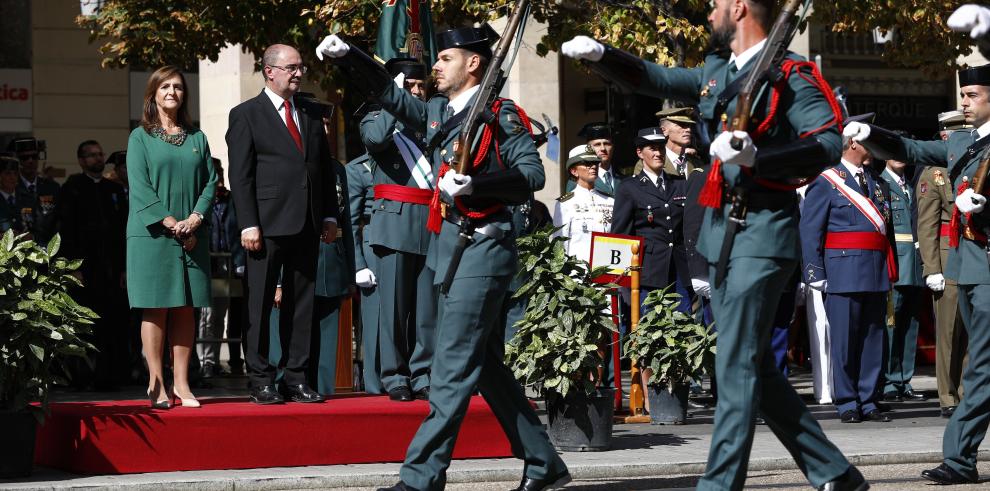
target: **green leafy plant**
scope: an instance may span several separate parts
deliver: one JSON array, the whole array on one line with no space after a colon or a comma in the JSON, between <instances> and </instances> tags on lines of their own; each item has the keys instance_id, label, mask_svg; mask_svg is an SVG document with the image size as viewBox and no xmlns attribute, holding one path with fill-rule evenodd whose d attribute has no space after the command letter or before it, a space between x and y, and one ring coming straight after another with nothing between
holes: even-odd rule
<instances>
[{"instance_id":1,"label":"green leafy plant","mask_svg":"<svg viewBox=\"0 0 990 491\"><path fill-rule=\"evenodd\" d=\"M627 355L637 360L640 367L652 371L649 383L663 385L672 391L676 385L680 384L709 372L714 365L716 334L707 327L694 321L691 317L676 309L681 300L680 296L669 288L651 291L646 299L638 327L632 332L627 334L624 348Z\"/></svg>"},{"instance_id":2,"label":"green leafy plant","mask_svg":"<svg viewBox=\"0 0 990 491\"><path fill-rule=\"evenodd\" d=\"M39 420L48 409L49 391L54 383L63 383L60 366L66 357L73 356L85 357L88 349L96 349L83 338L91 332L93 321L97 316L93 311L76 303L69 295L68 287L82 284L71 274L81 266L81 260L72 261L56 256L61 238L57 235L43 248L23 235L15 236L12 231L7 231L0 240L0 411L35 410ZM34 406L33 402L41 402L40 407Z\"/></svg>"},{"instance_id":3,"label":"green leafy plant","mask_svg":"<svg viewBox=\"0 0 990 491\"><path fill-rule=\"evenodd\" d=\"M568 238L552 235L557 229L549 226L517 240L520 256L520 276L529 280L514 295L527 298L528 302L524 317L515 324L517 332L506 348L506 363L519 381L545 395L550 391L565 397L571 390L579 390L590 395L599 383L598 371L602 367L603 349L609 349L611 333L616 330L608 312L609 302L605 291L611 286L592 283L592 279L605 271L604 267L589 271L588 263L567 254L563 244Z\"/></svg>"}]
</instances>

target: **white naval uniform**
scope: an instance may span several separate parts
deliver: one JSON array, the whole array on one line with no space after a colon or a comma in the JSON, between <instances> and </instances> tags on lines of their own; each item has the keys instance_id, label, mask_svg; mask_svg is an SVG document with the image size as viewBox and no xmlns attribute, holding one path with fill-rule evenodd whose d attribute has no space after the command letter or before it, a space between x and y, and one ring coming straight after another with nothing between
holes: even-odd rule
<instances>
[{"instance_id":1,"label":"white naval uniform","mask_svg":"<svg viewBox=\"0 0 990 491\"><path fill-rule=\"evenodd\" d=\"M590 261L591 243L592 232L607 232L611 229L612 213L614 199L594 189L589 190L577 185L574 190L557 199L555 205L553 222L556 227L564 227L556 234L570 238L565 245L568 254L582 260Z\"/></svg>"}]
</instances>

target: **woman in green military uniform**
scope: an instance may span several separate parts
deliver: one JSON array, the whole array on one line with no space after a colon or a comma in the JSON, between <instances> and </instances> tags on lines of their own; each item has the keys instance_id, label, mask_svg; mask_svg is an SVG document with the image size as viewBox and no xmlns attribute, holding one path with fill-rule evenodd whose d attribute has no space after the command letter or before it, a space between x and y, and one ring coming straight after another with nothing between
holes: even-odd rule
<instances>
[{"instance_id":1,"label":"woman in green military uniform","mask_svg":"<svg viewBox=\"0 0 990 491\"><path fill-rule=\"evenodd\" d=\"M152 407L168 409L174 397L180 398L184 407L199 407L188 383L188 363L194 337L193 308L210 306L209 255L207 229L201 226L213 200L217 180L205 134L191 126L186 104L187 88L184 77L176 67L166 66L153 72L145 91L141 125L132 132L128 141L127 164L130 180L130 203L127 227L127 288L130 306L144 309L141 330L143 349L149 372L148 394ZM174 392L163 383L163 346L166 328L172 353Z\"/></svg>"}]
</instances>

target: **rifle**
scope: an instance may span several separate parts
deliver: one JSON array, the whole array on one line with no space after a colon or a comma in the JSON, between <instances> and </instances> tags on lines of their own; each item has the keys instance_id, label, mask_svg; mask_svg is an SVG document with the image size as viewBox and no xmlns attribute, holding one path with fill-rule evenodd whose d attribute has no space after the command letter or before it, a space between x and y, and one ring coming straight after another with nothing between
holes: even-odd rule
<instances>
[{"instance_id":1,"label":"rifle","mask_svg":"<svg viewBox=\"0 0 990 491\"><path fill-rule=\"evenodd\" d=\"M491 112L490 108L506 78L506 74L502 67L524 18L528 15L530 0L519 0L500 38L480 83L480 89L474 101L468 109L467 115L460 127L460 133L455 147L457 160L454 169L458 174L464 174L471 169L472 151L475 134L480 126L497 120L498 115ZM473 230L470 219L461 215L458 225L459 229L458 239L443 281L440 287L440 292L445 295L449 290L466 247L472 240Z\"/></svg>"},{"instance_id":2,"label":"rifle","mask_svg":"<svg viewBox=\"0 0 990 491\"><path fill-rule=\"evenodd\" d=\"M773 82L784 75L777 69L781 64L786 54L787 49L796 31L799 20L796 15L799 6L806 3L802 0L787 0L776 20L768 36L765 46L760 52L753 67L749 72L739 92L735 111L731 123L731 129L745 131L748 127L754 97L768 74L774 78ZM734 137L731 141L731 147L739 151L742 147L742 140Z\"/></svg>"},{"instance_id":3,"label":"rifle","mask_svg":"<svg viewBox=\"0 0 990 491\"><path fill-rule=\"evenodd\" d=\"M986 148L982 153L979 164L974 174L970 187L977 194L984 194L987 178L990 173L990 152ZM964 237L970 240L975 240L975 234L970 220L963 229L963 233ZM978 204L974 198L974 204Z\"/></svg>"}]
</instances>

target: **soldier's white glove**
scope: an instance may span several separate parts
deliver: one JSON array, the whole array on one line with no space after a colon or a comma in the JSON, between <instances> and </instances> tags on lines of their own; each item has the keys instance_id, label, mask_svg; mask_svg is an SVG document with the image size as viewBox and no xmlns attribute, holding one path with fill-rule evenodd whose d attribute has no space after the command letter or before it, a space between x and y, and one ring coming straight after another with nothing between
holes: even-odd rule
<instances>
[{"instance_id":1,"label":"soldier's white glove","mask_svg":"<svg viewBox=\"0 0 990 491\"><path fill-rule=\"evenodd\" d=\"M402 72L398 73L394 79L394 81L395 85L400 89L404 89L405 74Z\"/></svg>"},{"instance_id":2,"label":"soldier's white glove","mask_svg":"<svg viewBox=\"0 0 990 491\"><path fill-rule=\"evenodd\" d=\"M827 285L827 280L819 280L807 284L808 287L814 290L822 292L826 289Z\"/></svg>"},{"instance_id":3,"label":"soldier's white glove","mask_svg":"<svg viewBox=\"0 0 990 491\"><path fill-rule=\"evenodd\" d=\"M473 186L471 176L458 174L454 171L449 171L444 175L439 184L440 190L452 198L459 196L472 194Z\"/></svg>"},{"instance_id":4,"label":"soldier's white glove","mask_svg":"<svg viewBox=\"0 0 990 491\"><path fill-rule=\"evenodd\" d=\"M711 292L710 283L702 279L692 278L691 281L692 287L696 294L706 298L710 298Z\"/></svg>"},{"instance_id":5,"label":"soldier's white glove","mask_svg":"<svg viewBox=\"0 0 990 491\"><path fill-rule=\"evenodd\" d=\"M868 138L871 132L870 125L854 121L845 126L843 130L843 136L851 139L857 142L861 142Z\"/></svg>"},{"instance_id":6,"label":"soldier's white glove","mask_svg":"<svg viewBox=\"0 0 990 491\"><path fill-rule=\"evenodd\" d=\"M566 56L576 59L583 59L595 62L600 61L604 54L605 48L601 43L587 36L576 36L569 41L563 43L561 47L561 53Z\"/></svg>"},{"instance_id":7,"label":"soldier's white glove","mask_svg":"<svg viewBox=\"0 0 990 491\"><path fill-rule=\"evenodd\" d=\"M360 270L355 273L355 281L356 285L362 288L368 288L373 287L377 285L377 279L373 272L369 268L365 268Z\"/></svg>"},{"instance_id":8,"label":"soldier's white glove","mask_svg":"<svg viewBox=\"0 0 990 491\"><path fill-rule=\"evenodd\" d=\"M945 284L945 280L943 274L937 273L925 277L925 282L928 288L936 292L940 292L944 290Z\"/></svg>"},{"instance_id":9,"label":"soldier's white glove","mask_svg":"<svg viewBox=\"0 0 990 491\"><path fill-rule=\"evenodd\" d=\"M321 42L316 49L316 54L319 60L323 62L324 56L331 58L340 58L346 55L351 47L348 44L336 35L332 34L325 37Z\"/></svg>"},{"instance_id":10,"label":"soldier's white glove","mask_svg":"<svg viewBox=\"0 0 990 491\"><path fill-rule=\"evenodd\" d=\"M710 152L711 156L720 160L726 164L731 164L746 167L753 167L757 149L750 136L745 131L738 131L730 132L726 131L719 134L712 143L710 147ZM731 145L731 141L733 137L741 139L743 144L740 150L734 149Z\"/></svg>"},{"instance_id":11,"label":"soldier's white glove","mask_svg":"<svg viewBox=\"0 0 990 491\"><path fill-rule=\"evenodd\" d=\"M990 10L986 7L974 4L965 4L956 9L950 16L947 21L947 25L951 30L959 32L968 32L971 38L978 38L990 32Z\"/></svg>"},{"instance_id":12,"label":"soldier's white glove","mask_svg":"<svg viewBox=\"0 0 990 491\"><path fill-rule=\"evenodd\" d=\"M956 197L955 202L956 207L963 213L978 213L984 210L985 205L987 201L986 197L976 193L971 189L967 189Z\"/></svg>"}]
</instances>

